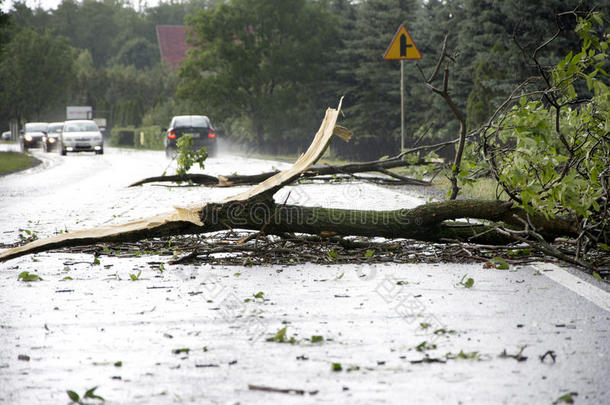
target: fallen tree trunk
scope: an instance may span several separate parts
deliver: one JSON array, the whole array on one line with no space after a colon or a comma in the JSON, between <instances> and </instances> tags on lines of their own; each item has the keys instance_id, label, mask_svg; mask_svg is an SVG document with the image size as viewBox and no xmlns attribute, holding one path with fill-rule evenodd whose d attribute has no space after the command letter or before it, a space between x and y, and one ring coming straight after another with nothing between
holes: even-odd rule
<instances>
[{"instance_id":1,"label":"fallen tree trunk","mask_svg":"<svg viewBox=\"0 0 610 405\"><path fill-rule=\"evenodd\" d=\"M496 201L458 200L427 204L411 209L384 211L351 210L276 204L272 196L281 188L297 179L319 159L328 145L333 134L341 103L337 110L328 109L324 120L310 147L291 168L278 173L244 192L219 202L194 207L178 208L172 212L124 224L66 233L43 239L0 253L0 262L28 254L60 248L89 245L102 242L114 242L135 241L147 238L185 234L195 234L237 228L258 230L269 234L300 233L334 235L380 236L390 238L409 238L424 241L467 241L490 244L506 244L515 240L497 231L495 226L479 224L447 224L446 221L464 218L501 222L507 225L522 227L522 221L528 221L540 234L549 239L561 236L574 236L576 228L571 220L558 218L551 221L540 215L527 216L522 210L513 208L511 203Z\"/></svg>"},{"instance_id":2,"label":"fallen tree trunk","mask_svg":"<svg viewBox=\"0 0 610 405\"><path fill-rule=\"evenodd\" d=\"M310 178L327 175L353 174L367 172L379 172L398 179L387 183L399 184L403 185L408 184L424 186L430 186L431 182L423 180L396 175L395 173L388 172L388 169L415 165L403 160L378 160L375 161L342 165L316 166L310 168L301 174L300 178ZM229 186L252 185L257 184L279 173L277 170L253 175L240 175L214 176L203 174L187 174L183 176L175 175L149 177L130 184L128 187L134 187L149 183L166 182L187 182L207 186L225 187ZM423 165L432 163L422 160L414 164Z\"/></svg>"},{"instance_id":3,"label":"fallen tree trunk","mask_svg":"<svg viewBox=\"0 0 610 405\"><path fill-rule=\"evenodd\" d=\"M460 241L473 243L506 245L516 240L497 230L497 225L458 223L445 223L448 221L466 217L473 219L502 223L506 226L520 226L519 218L526 218L526 213L513 207L511 203L481 200L456 200L425 204L412 209L383 211L338 209L277 204L270 200L254 198L243 201L233 201L221 203L211 203L198 210L184 210L175 214L173 219L163 215L118 226L109 226L89 231L79 231L33 242L0 254L0 262L27 254L54 249L87 245L105 242L130 242L150 238L174 235L207 233L230 229L241 229L256 230L268 234L302 233L323 235L360 236L415 239L419 241L436 242ZM530 217L530 222L549 240L562 236L575 236L574 224L566 219L547 220L544 216Z\"/></svg>"}]
</instances>

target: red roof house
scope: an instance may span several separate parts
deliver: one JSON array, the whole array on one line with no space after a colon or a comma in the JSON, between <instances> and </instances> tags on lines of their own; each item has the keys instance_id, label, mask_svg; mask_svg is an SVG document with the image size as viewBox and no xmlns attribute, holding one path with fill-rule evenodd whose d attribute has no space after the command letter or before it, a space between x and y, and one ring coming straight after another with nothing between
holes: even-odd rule
<instances>
[{"instance_id":1,"label":"red roof house","mask_svg":"<svg viewBox=\"0 0 610 405\"><path fill-rule=\"evenodd\" d=\"M168 25L158 25L156 28L158 42L162 61L171 67L172 69L177 70L180 64L186 57L187 52L191 47L186 42L187 37L186 26Z\"/></svg>"}]
</instances>

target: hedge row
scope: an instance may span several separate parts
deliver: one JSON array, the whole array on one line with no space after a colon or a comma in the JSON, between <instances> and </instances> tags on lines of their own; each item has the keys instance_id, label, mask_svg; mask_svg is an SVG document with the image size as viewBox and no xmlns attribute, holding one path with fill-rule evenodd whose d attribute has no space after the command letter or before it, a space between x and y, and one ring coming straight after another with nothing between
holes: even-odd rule
<instances>
[{"instance_id":1,"label":"hedge row","mask_svg":"<svg viewBox=\"0 0 610 405\"><path fill-rule=\"evenodd\" d=\"M136 128L132 126L126 127L116 127L111 130L110 144L114 146L125 147L134 147L140 149L147 149L160 150L164 149L164 138L165 134L159 126L154 126L140 127Z\"/></svg>"}]
</instances>

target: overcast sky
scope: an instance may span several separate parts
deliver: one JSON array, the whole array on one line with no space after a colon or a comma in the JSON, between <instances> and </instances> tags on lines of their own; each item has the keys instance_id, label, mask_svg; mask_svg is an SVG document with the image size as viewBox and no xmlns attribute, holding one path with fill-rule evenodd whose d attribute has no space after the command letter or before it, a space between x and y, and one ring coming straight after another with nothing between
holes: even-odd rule
<instances>
[{"instance_id":1,"label":"overcast sky","mask_svg":"<svg viewBox=\"0 0 610 405\"><path fill-rule=\"evenodd\" d=\"M29 8L34 9L40 7L46 10L56 9L63 0L23 0ZM126 0L134 5L137 10L139 5L146 7L155 6L160 0ZM4 13L8 12L12 8L12 4L18 0L3 0L1 8ZM82 1L78 1L79 3Z\"/></svg>"}]
</instances>

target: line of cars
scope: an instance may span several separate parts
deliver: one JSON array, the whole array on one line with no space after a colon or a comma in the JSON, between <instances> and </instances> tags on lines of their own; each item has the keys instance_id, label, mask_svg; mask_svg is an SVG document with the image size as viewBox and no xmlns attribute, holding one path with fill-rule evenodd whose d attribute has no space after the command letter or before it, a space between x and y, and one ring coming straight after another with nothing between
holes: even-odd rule
<instances>
[{"instance_id":1,"label":"line of cars","mask_svg":"<svg viewBox=\"0 0 610 405\"><path fill-rule=\"evenodd\" d=\"M43 122L34 122L26 123L20 134L19 142L22 151L32 148L42 147L45 152L58 151L61 155L65 155L69 152L92 151L98 154L103 154L103 136L95 122L91 120L68 120L70 121L49 123Z\"/></svg>"},{"instance_id":2,"label":"line of cars","mask_svg":"<svg viewBox=\"0 0 610 405\"><path fill-rule=\"evenodd\" d=\"M95 122L91 120L70 120L63 122L27 122L20 133L19 141L22 152L32 148L41 147L45 152L58 151L61 155L65 155L69 152L88 151L93 151L97 154L103 154L103 136ZM189 135L192 140L192 149L197 150L202 147L206 147L208 155L212 157L217 154L217 135L208 117L201 115L182 115L173 117L168 129L163 129L166 133L164 145L167 157L173 157L177 151L177 141L183 136Z\"/></svg>"}]
</instances>

